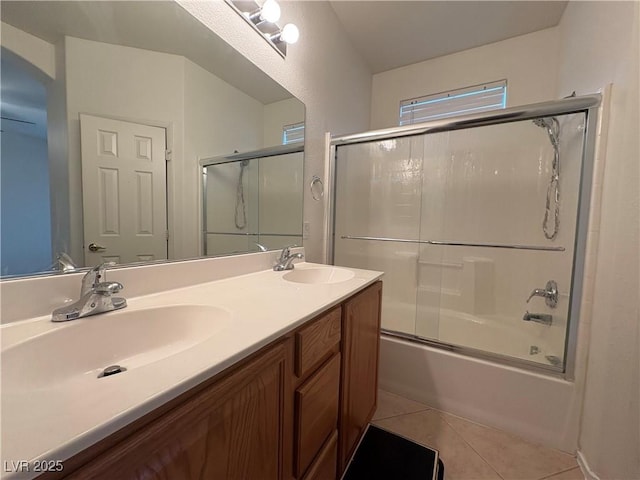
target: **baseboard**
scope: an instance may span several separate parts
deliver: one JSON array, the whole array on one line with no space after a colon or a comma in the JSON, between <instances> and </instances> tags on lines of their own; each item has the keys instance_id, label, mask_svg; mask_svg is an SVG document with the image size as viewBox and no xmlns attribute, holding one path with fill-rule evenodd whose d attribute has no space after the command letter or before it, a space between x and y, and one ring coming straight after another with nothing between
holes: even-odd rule
<instances>
[{"instance_id":1,"label":"baseboard","mask_svg":"<svg viewBox=\"0 0 640 480\"><path fill-rule=\"evenodd\" d=\"M581 451L577 451L577 462L584 476L585 476L585 480L601 480L599 476L595 474L589 465L586 459Z\"/></svg>"}]
</instances>

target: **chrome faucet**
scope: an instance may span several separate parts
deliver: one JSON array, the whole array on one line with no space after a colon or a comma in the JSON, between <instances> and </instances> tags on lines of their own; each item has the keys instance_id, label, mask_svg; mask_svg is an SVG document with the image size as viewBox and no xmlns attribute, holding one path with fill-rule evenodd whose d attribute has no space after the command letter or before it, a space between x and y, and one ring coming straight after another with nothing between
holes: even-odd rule
<instances>
[{"instance_id":1,"label":"chrome faucet","mask_svg":"<svg viewBox=\"0 0 640 480\"><path fill-rule=\"evenodd\" d=\"M78 268L71 257L65 252L61 252L57 255L55 264L54 269L58 270L65 273L72 272Z\"/></svg>"},{"instance_id":2,"label":"chrome faucet","mask_svg":"<svg viewBox=\"0 0 640 480\"><path fill-rule=\"evenodd\" d=\"M549 280L546 284L544 289L534 289L530 295L526 302L528 303L535 296L544 297L546 305L551 308L555 308L557 306L558 298L559 293L557 283L553 280Z\"/></svg>"},{"instance_id":3,"label":"chrome faucet","mask_svg":"<svg viewBox=\"0 0 640 480\"><path fill-rule=\"evenodd\" d=\"M531 321L542 324L551 326L552 322L552 315L548 314L536 313L531 313L528 311L524 314L523 319L525 321Z\"/></svg>"},{"instance_id":4,"label":"chrome faucet","mask_svg":"<svg viewBox=\"0 0 640 480\"><path fill-rule=\"evenodd\" d=\"M283 248L283 249L277 262L273 268L274 271L281 271L290 270L294 269L293 260L305 258L302 253L291 254L290 249L298 245L291 245Z\"/></svg>"},{"instance_id":5,"label":"chrome faucet","mask_svg":"<svg viewBox=\"0 0 640 480\"><path fill-rule=\"evenodd\" d=\"M106 267L111 263L104 263L93 268L83 277L81 289L80 299L72 304L55 309L52 314L52 322L59 322L69 321L88 316L111 311L127 307L127 303L125 298L112 296L124 288L120 282L106 282Z\"/></svg>"}]
</instances>

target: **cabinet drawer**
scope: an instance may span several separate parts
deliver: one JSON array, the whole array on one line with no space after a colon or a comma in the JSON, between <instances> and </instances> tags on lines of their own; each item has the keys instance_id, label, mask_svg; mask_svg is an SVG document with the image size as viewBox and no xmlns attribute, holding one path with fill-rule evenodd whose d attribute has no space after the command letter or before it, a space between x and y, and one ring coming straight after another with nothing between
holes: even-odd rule
<instances>
[{"instance_id":1,"label":"cabinet drawer","mask_svg":"<svg viewBox=\"0 0 640 480\"><path fill-rule=\"evenodd\" d=\"M340 366L340 354L336 354L321 367L319 371L315 374L297 390L295 395L296 415L295 474L298 479L308 468L312 461L316 457L322 446L331 434L337 427L339 396Z\"/></svg>"},{"instance_id":2,"label":"cabinet drawer","mask_svg":"<svg viewBox=\"0 0 640 480\"><path fill-rule=\"evenodd\" d=\"M337 444L338 434L335 430L331 435L329 439L325 444L320 453L303 478L303 480L335 480L337 473Z\"/></svg>"},{"instance_id":3,"label":"cabinet drawer","mask_svg":"<svg viewBox=\"0 0 640 480\"><path fill-rule=\"evenodd\" d=\"M296 333L296 350L295 373L300 378L311 372L313 367L317 366L321 361L329 356L334 348L339 344L341 337L341 308L339 306Z\"/></svg>"}]
</instances>

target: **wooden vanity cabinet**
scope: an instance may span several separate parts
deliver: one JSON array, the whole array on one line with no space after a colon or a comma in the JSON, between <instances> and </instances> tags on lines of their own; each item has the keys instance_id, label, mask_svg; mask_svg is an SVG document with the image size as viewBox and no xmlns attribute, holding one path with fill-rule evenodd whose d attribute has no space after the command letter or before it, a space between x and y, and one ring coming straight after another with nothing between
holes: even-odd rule
<instances>
[{"instance_id":1,"label":"wooden vanity cabinet","mask_svg":"<svg viewBox=\"0 0 640 480\"><path fill-rule=\"evenodd\" d=\"M64 462L64 472L46 474L38 478L145 480L217 480L329 480L339 479L376 406L380 315L381 282L377 282L242 361Z\"/></svg>"},{"instance_id":2,"label":"wooden vanity cabinet","mask_svg":"<svg viewBox=\"0 0 640 480\"><path fill-rule=\"evenodd\" d=\"M378 379L378 365L380 334L382 282L377 282L345 302L343 306L342 385L340 405L339 440L339 478L344 470L367 425L375 412L377 403Z\"/></svg>"},{"instance_id":3,"label":"wooden vanity cabinet","mask_svg":"<svg viewBox=\"0 0 640 480\"><path fill-rule=\"evenodd\" d=\"M290 409L287 359L288 353L288 342L282 342L268 350L143 428L134 433L72 474L71 479L140 480L219 479L256 479L275 480L288 477L287 466L290 461L289 448L284 433L289 427Z\"/></svg>"}]
</instances>

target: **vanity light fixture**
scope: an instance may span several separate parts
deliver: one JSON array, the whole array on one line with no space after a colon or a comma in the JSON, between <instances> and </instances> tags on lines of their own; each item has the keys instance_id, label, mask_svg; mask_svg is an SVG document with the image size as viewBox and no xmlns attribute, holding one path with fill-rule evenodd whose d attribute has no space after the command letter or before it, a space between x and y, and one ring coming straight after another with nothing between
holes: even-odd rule
<instances>
[{"instance_id":1,"label":"vanity light fixture","mask_svg":"<svg viewBox=\"0 0 640 480\"><path fill-rule=\"evenodd\" d=\"M289 23L284 26L280 32L270 36L270 41L275 43L284 42L287 44L293 44L297 42L299 38L299 30L295 24Z\"/></svg>"},{"instance_id":2,"label":"vanity light fixture","mask_svg":"<svg viewBox=\"0 0 640 480\"><path fill-rule=\"evenodd\" d=\"M281 9L279 5L276 0L266 0L260 9L250 15L250 19L255 23L260 23L260 21L266 21L272 23L276 23L280 19L281 13Z\"/></svg>"},{"instance_id":3,"label":"vanity light fixture","mask_svg":"<svg viewBox=\"0 0 640 480\"><path fill-rule=\"evenodd\" d=\"M286 57L287 45L292 44L297 42L299 38L299 30L294 24L290 23L281 28L276 22L280 19L281 9L276 0L226 0L226 2L252 26L283 58Z\"/></svg>"}]
</instances>

